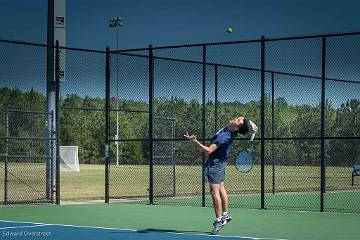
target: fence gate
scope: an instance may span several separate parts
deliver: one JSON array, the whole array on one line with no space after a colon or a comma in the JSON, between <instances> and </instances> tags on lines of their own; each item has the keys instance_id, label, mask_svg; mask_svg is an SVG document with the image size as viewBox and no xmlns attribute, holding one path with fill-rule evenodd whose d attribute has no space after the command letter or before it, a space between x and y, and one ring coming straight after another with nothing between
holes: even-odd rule
<instances>
[{"instance_id":1,"label":"fence gate","mask_svg":"<svg viewBox=\"0 0 360 240\"><path fill-rule=\"evenodd\" d=\"M53 202L53 186L55 173L53 170L53 160L55 141L55 134L53 124L53 114L46 112L27 111L19 110L12 110L6 109L4 119L5 135L4 152L3 156L4 162L4 189L3 200L4 204L16 204Z\"/></svg>"}]
</instances>

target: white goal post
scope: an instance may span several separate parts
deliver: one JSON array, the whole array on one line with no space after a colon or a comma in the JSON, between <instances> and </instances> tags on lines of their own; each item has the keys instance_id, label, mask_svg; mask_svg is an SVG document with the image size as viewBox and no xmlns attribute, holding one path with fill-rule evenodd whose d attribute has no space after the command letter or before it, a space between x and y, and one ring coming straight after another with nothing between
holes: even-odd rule
<instances>
[{"instance_id":1,"label":"white goal post","mask_svg":"<svg viewBox=\"0 0 360 240\"><path fill-rule=\"evenodd\" d=\"M78 146L60 146L60 169L61 171L74 172L80 172L79 160L78 155Z\"/></svg>"}]
</instances>

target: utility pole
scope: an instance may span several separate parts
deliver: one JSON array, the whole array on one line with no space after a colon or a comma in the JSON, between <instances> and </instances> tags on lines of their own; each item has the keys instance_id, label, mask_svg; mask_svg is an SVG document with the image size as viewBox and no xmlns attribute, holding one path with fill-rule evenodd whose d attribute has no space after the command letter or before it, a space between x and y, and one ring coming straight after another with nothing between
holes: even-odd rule
<instances>
[{"instance_id":1,"label":"utility pole","mask_svg":"<svg viewBox=\"0 0 360 240\"><path fill-rule=\"evenodd\" d=\"M119 165L119 119L119 93L118 74L118 54L116 54L116 133L115 137L116 153L116 164ZM119 27L123 26L122 19L121 17L115 17L110 20L109 28L116 28L116 43L117 41L116 49L118 52L118 44L119 36L118 38Z\"/></svg>"}]
</instances>

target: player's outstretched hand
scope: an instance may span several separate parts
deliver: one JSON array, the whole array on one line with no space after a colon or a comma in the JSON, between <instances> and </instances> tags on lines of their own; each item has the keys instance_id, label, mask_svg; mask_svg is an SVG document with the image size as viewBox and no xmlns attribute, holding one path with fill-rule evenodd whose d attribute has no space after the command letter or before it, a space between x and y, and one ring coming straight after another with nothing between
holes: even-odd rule
<instances>
[{"instance_id":1,"label":"player's outstretched hand","mask_svg":"<svg viewBox=\"0 0 360 240\"><path fill-rule=\"evenodd\" d=\"M197 139L196 140L196 135L191 134L190 136L189 133L187 133L183 136L185 137L189 140L192 141L196 141Z\"/></svg>"}]
</instances>

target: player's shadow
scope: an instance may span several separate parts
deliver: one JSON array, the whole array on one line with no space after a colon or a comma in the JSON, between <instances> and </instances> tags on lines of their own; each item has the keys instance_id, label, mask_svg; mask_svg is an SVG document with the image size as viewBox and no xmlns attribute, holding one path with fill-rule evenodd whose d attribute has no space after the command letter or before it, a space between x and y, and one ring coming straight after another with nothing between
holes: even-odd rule
<instances>
[{"instance_id":1,"label":"player's shadow","mask_svg":"<svg viewBox=\"0 0 360 240\"><path fill-rule=\"evenodd\" d=\"M170 229L162 229L146 228L148 229L143 229L136 231L139 233L149 233L153 232L164 233L170 233L187 234L209 234L209 232L195 231L182 231Z\"/></svg>"}]
</instances>

